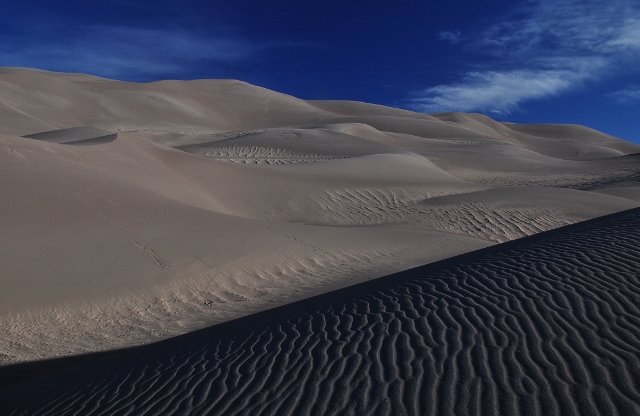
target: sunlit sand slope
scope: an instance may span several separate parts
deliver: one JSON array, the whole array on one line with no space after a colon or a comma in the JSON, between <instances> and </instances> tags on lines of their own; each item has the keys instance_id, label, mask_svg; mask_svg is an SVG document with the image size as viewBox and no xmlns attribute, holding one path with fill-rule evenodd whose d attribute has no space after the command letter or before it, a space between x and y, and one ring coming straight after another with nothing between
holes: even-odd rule
<instances>
[{"instance_id":1,"label":"sunlit sand slope","mask_svg":"<svg viewBox=\"0 0 640 416\"><path fill-rule=\"evenodd\" d=\"M96 361L0 390L0 408L6 415L75 414L387 414L456 415L460 414L627 415L640 413L640 210L635 209L496 246L345 289L152 345L118 353Z\"/></svg>"}]
</instances>

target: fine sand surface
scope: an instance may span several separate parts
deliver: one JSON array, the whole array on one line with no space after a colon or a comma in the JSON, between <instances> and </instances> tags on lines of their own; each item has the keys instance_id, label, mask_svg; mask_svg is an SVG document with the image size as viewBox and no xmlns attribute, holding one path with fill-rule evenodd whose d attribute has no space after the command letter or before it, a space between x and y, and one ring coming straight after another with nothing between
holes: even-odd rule
<instances>
[{"instance_id":1,"label":"fine sand surface","mask_svg":"<svg viewBox=\"0 0 640 416\"><path fill-rule=\"evenodd\" d=\"M445 113L429 115L364 103L341 101L307 101L234 80L165 81L149 83L129 83L80 74L57 73L21 68L0 68L0 334L0 369L17 364L46 368L33 364L45 359L64 367L89 354L149 344L419 266L598 217L640 207L640 146L585 127L572 125L523 125L500 123L480 114ZM0 380L0 386L29 378L31 369L10 379ZM464 339L458 348L471 348L474 339ZM508 380L497 381L507 388L517 388ZM570 350L572 340L557 334Z\"/></svg>"},{"instance_id":2,"label":"fine sand surface","mask_svg":"<svg viewBox=\"0 0 640 416\"><path fill-rule=\"evenodd\" d=\"M463 414L640 415L640 208L561 228L353 286L147 346L129 349L0 390L0 410L5 415L96 414L102 415L211 414L316 415L335 414L358 415L458 415Z\"/></svg>"}]
</instances>

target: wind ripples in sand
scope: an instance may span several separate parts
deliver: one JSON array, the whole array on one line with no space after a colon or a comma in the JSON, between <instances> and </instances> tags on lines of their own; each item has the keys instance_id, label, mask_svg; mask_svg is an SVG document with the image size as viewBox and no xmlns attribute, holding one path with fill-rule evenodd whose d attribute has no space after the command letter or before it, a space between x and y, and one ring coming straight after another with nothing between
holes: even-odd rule
<instances>
[{"instance_id":1,"label":"wind ripples in sand","mask_svg":"<svg viewBox=\"0 0 640 416\"><path fill-rule=\"evenodd\" d=\"M573 223L578 222L578 218L573 218L568 209L539 207L532 204L528 207L506 207L482 201L462 202L433 206L423 203L430 198L447 195L447 192L408 192L403 190L385 189L370 189L362 188L327 192L315 201L321 210L316 221L321 224L340 225L366 225L399 222L414 224L453 234L459 234L494 242L501 243Z\"/></svg>"},{"instance_id":2,"label":"wind ripples in sand","mask_svg":"<svg viewBox=\"0 0 640 416\"><path fill-rule=\"evenodd\" d=\"M623 415L640 414L640 279L640 210L636 209L527 238L373 281L117 355L63 372L0 390L2 414L279 414L484 414L594 414ZM24 391L37 392L36 397L26 397Z\"/></svg>"},{"instance_id":3,"label":"wind ripples in sand","mask_svg":"<svg viewBox=\"0 0 640 416\"><path fill-rule=\"evenodd\" d=\"M229 146L209 147L204 146L191 150L191 153L213 159L228 161L239 163L262 164L287 164L304 163L340 159L344 157L311 153L307 153L288 149L263 147L257 146Z\"/></svg>"},{"instance_id":4,"label":"wind ripples in sand","mask_svg":"<svg viewBox=\"0 0 640 416\"><path fill-rule=\"evenodd\" d=\"M611 169L607 171L554 174L531 174L525 175L521 174L503 175L481 174L477 175L472 181L493 186L530 186L559 187L573 189L585 189L614 184L627 181L630 182L637 182L640 178L640 168L622 167L615 169Z\"/></svg>"}]
</instances>

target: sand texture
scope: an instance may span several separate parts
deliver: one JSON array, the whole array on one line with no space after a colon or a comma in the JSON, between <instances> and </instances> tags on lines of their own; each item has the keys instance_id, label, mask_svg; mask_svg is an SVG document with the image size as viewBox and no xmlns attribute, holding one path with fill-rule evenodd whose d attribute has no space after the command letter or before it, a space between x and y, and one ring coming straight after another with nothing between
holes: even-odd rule
<instances>
[{"instance_id":1,"label":"sand texture","mask_svg":"<svg viewBox=\"0 0 640 416\"><path fill-rule=\"evenodd\" d=\"M447 113L430 115L376 105L345 101L308 101L234 80L163 81L150 83L129 83L80 74L57 73L21 68L0 68L0 370L21 367L0 381L7 388L18 382L34 383L49 370L55 371L121 349L138 347L242 318L262 320L261 312L417 267L521 239L592 219L640 207L640 146L582 126L500 123L480 114ZM401 388L417 369L385 370L365 382L367 369L387 363L382 358L348 380L361 383L338 391L374 388L355 402L316 398L318 414L332 402L346 412L364 408L385 413L375 381L406 398L396 400L409 413L430 410L411 397L429 397L426 372ZM489 282L476 288L452 293L428 308L442 321L434 331L476 324L461 315L442 316L452 299L482 315L481 321L508 322L522 318L519 311L531 307L533 292L513 293L495 310L480 302ZM484 353L477 335L467 335L433 355L433 360L453 360L463 367L448 372L453 378ZM638 311L610 305L611 313L601 309L603 332L589 338L588 347L609 351L624 336L612 333L615 343L602 335ZM566 329L545 322L556 312L539 312L546 317L516 324L556 340L553 349L579 351ZM532 375L521 382L497 366L498 358L483 365L495 372L496 397L518 388L534 395L544 384ZM549 377L548 385L579 382L566 376L576 362L566 358ZM263 403L267 413L299 398L259 399L247 392L246 400ZM446 399L451 407L485 394L464 385L465 392ZM403 325L391 328L388 342L419 337ZM506 353L514 350L518 332L493 341ZM564 312L581 320L585 306L576 300ZM624 414L622 401L606 391L603 399ZM553 359L530 347L535 366ZM616 269L617 259L596 261L601 270ZM576 282L572 290L589 300L587 286ZM233 367L222 353L206 361ZM541 265L556 253L537 250ZM298 352L313 347L292 342L286 347ZM230 339L210 340L223 351ZM633 384L619 396L636 398ZM560 278L593 278L562 271ZM333 338L314 329L307 337ZM268 343L269 355L286 348ZM393 382L387 372L404 372ZM319 368L303 368L299 374L311 374ZM379 329L361 330L357 339ZM375 304L382 308L390 300L382 298ZM405 306L388 303L389 312ZM501 399L483 407L503 406ZM216 386L215 394L231 394ZM605 385L627 386L610 380ZM282 337L290 331L283 322ZM408 309L407 316L423 313ZM520 343L536 342L527 336ZM565 409L559 401L552 409ZM517 364L522 374L530 370Z\"/></svg>"},{"instance_id":2,"label":"sand texture","mask_svg":"<svg viewBox=\"0 0 640 416\"><path fill-rule=\"evenodd\" d=\"M0 390L0 409L6 415L85 414L269 414L341 414L456 415L460 414L631 415L640 413L640 279L640 209L634 209L424 266L143 347L122 351L96 361Z\"/></svg>"}]
</instances>

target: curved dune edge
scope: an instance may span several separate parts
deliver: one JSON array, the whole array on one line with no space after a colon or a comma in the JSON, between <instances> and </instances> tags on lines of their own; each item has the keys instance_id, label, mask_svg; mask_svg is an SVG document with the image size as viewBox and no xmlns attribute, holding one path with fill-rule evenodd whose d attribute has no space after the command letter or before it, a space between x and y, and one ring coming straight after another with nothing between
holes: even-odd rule
<instances>
[{"instance_id":1,"label":"curved dune edge","mask_svg":"<svg viewBox=\"0 0 640 416\"><path fill-rule=\"evenodd\" d=\"M117 134L105 130L89 127L75 127L71 128L61 129L27 135L22 137L60 144L67 144L79 146L102 144L109 143L117 139Z\"/></svg>"},{"instance_id":2,"label":"curved dune edge","mask_svg":"<svg viewBox=\"0 0 640 416\"><path fill-rule=\"evenodd\" d=\"M83 414L157 414L178 413L205 414L460 414L470 409L487 414L631 414L640 413L640 309L640 209L634 209L495 246L330 293L147 346L121 351L101 359L1 389L0 409L5 415L66 413Z\"/></svg>"},{"instance_id":3,"label":"curved dune edge","mask_svg":"<svg viewBox=\"0 0 640 416\"><path fill-rule=\"evenodd\" d=\"M100 293L94 300L87 295L51 306L33 306L17 312L5 312L0 318L2 365L109 350L145 344L237 318L381 276L426 262L436 261L458 254L489 246L489 242L464 236L421 232L404 227L380 226L371 228L322 230L309 234L305 227L275 228L264 234L254 251L213 268L203 263L190 268L189 272L156 284L144 284L124 295L121 287L110 297ZM264 225L259 224L252 232L261 232Z\"/></svg>"}]
</instances>

